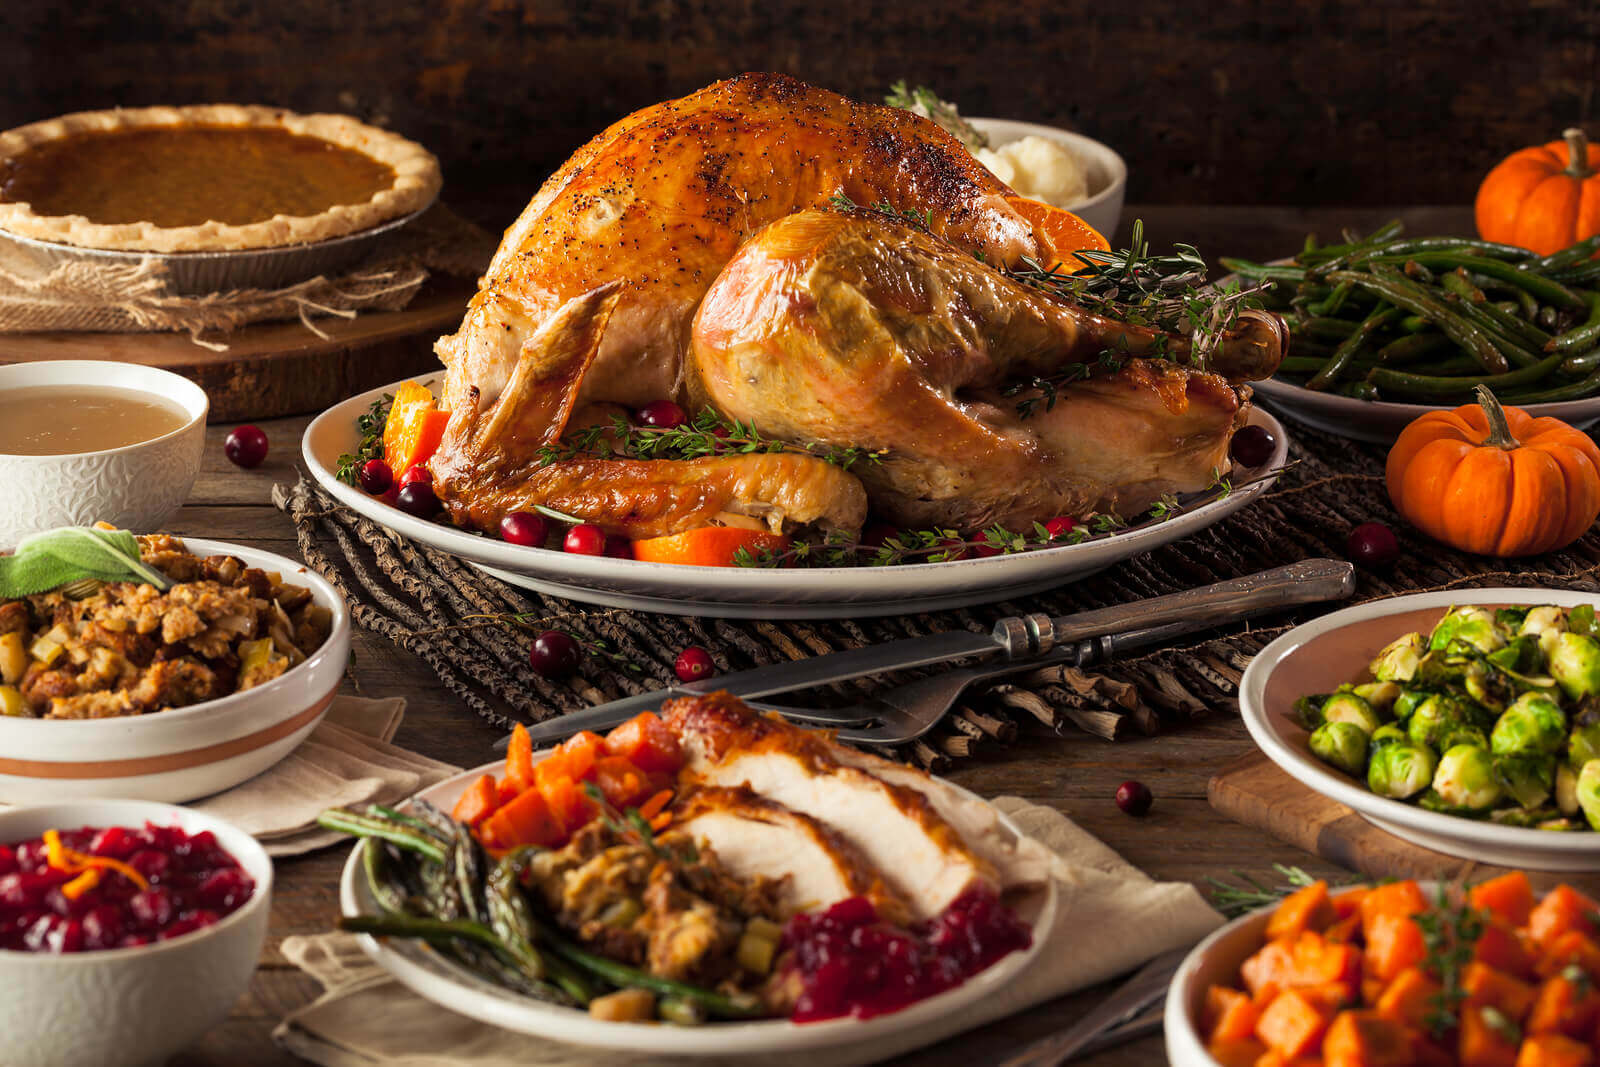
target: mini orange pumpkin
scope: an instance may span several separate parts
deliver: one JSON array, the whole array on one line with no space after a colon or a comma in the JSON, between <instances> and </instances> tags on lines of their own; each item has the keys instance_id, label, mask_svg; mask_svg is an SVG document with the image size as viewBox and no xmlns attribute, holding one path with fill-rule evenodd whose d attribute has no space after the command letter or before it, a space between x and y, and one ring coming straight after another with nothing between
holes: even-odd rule
<instances>
[{"instance_id":1,"label":"mini orange pumpkin","mask_svg":"<svg viewBox=\"0 0 1600 1067\"><path fill-rule=\"evenodd\" d=\"M1464 551L1501 557L1533 555L1564 547L1579 538L1600 514L1600 449L1588 435L1555 418L1535 418L1518 408L1503 408L1487 387L1479 385L1477 404L1424 414L1405 428L1388 455L1386 474L1388 493L1398 512L1427 535Z\"/></svg>"},{"instance_id":2,"label":"mini orange pumpkin","mask_svg":"<svg viewBox=\"0 0 1600 1067\"><path fill-rule=\"evenodd\" d=\"M1563 140L1516 151L1491 170L1480 186L1475 205L1476 228L1483 239L1525 247L1542 256L1551 254L1600 232L1600 146L1589 145L1582 129L1571 128L1564 131Z\"/></svg>"}]
</instances>

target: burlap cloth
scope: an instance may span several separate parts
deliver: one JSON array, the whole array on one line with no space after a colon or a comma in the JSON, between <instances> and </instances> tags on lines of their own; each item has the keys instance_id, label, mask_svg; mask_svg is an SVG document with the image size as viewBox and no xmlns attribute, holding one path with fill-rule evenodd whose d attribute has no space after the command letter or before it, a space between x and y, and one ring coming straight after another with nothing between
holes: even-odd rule
<instances>
[{"instance_id":1,"label":"burlap cloth","mask_svg":"<svg viewBox=\"0 0 1600 1067\"><path fill-rule=\"evenodd\" d=\"M64 262L46 270L7 242L0 242L0 333L47 331L123 332L187 332L196 343L215 350L226 350L225 333L251 323L298 319L311 331L322 335L317 319L353 317L364 311L397 311L409 303L433 271L473 279L488 262L494 247L494 237L440 203L387 238L366 260L334 277L319 276L275 290L250 289L199 295L174 295L168 292L168 267L154 256L127 263Z\"/></svg>"},{"instance_id":2,"label":"burlap cloth","mask_svg":"<svg viewBox=\"0 0 1600 1067\"><path fill-rule=\"evenodd\" d=\"M1057 811L1011 796L993 801L1033 840L1048 849L1059 901L1054 922L1033 962L1007 985L962 1010L911 1031L859 1045L803 1053L807 1067L825 1067L874 1062L920 1047L1126 972L1162 952L1195 943L1223 921L1191 884L1154 881ZM598 1063L624 1067L669 1063L722 1064L772 1062L771 1056L741 1058L705 1056L687 1060L598 1051L514 1033L449 1012L407 990L365 957L350 934L287 938L282 945L284 955L323 984L325 992L316 1002L289 1015L274 1031L274 1040L292 1053L326 1067L527 1067L575 1067Z\"/></svg>"}]
</instances>

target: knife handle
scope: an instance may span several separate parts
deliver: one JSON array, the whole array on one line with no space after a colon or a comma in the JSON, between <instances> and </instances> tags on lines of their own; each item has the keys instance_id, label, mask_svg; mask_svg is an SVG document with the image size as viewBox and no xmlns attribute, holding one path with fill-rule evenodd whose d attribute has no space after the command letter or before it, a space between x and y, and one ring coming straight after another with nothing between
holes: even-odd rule
<instances>
[{"instance_id":1,"label":"knife handle","mask_svg":"<svg viewBox=\"0 0 1600 1067\"><path fill-rule=\"evenodd\" d=\"M1350 562L1321 558L1311 559L1200 588L1055 618L1039 613L1001 619L995 626L992 637L1009 659L1037 656L1060 644L1135 629L1145 629L1173 622L1189 622L1194 631L1298 605L1348 597L1355 589L1354 567Z\"/></svg>"}]
</instances>

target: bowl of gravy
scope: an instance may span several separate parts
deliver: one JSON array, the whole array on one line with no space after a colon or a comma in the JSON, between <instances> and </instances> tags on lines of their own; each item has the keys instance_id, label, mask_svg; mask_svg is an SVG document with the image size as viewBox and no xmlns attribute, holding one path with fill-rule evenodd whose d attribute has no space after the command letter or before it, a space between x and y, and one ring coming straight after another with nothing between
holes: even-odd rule
<instances>
[{"instance_id":1,"label":"bowl of gravy","mask_svg":"<svg viewBox=\"0 0 1600 1067\"><path fill-rule=\"evenodd\" d=\"M183 377L160 369L119 362L62 360L0 366L0 482L8 486L8 506L0 511L0 552L31 534L65 525L87 525L100 521L138 532L154 532L186 500L200 468L208 403L204 390Z\"/></svg>"}]
</instances>

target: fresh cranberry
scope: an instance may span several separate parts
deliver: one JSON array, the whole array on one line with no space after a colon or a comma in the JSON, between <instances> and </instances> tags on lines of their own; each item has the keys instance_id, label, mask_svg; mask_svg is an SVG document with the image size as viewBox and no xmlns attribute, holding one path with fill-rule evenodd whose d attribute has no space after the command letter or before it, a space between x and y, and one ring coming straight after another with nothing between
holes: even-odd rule
<instances>
[{"instance_id":1,"label":"fresh cranberry","mask_svg":"<svg viewBox=\"0 0 1600 1067\"><path fill-rule=\"evenodd\" d=\"M1051 540L1059 540L1065 538L1078 524L1072 516L1055 516L1045 523L1046 533Z\"/></svg>"},{"instance_id":2,"label":"fresh cranberry","mask_svg":"<svg viewBox=\"0 0 1600 1067\"><path fill-rule=\"evenodd\" d=\"M16 846L14 852L20 869L31 872L37 871L47 866L47 848L41 839L21 843Z\"/></svg>"},{"instance_id":3,"label":"fresh cranberry","mask_svg":"<svg viewBox=\"0 0 1600 1067\"><path fill-rule=\"evenodd\" d=\"M636 420L642 426L660 430L671 430L687 424L688 418L683 408L670 400L657 400L636 411Z\"/></svg>"},{"instance_id":4,"label":"fresh cranberry","mask_svg":"<svg viewBox=\"0 0 1600 1067\"><path fill-rule=\"evenodd\" d=\"M392 507L398 506L398 499L400 488L398 485L391 485L388 490L379 495L378 499L384 503Z\"/></svg>"},{"instance_id":5,"label":"fresh cranberry","mask_svg":"<svg viewBox=\"0 0 1600 1067\"><path fill-rule=\"evenodd\" d=\"M674 667L675 673L680 680L687 683L711 676L716 673L716 667L708 651L699 646L688 646L677 656Z\"/></svg>"},{"instance_id":6,"label":"fresh cranberry","mask_svg":"<svg viewBox=\"0 0 1600 1067\"><path fill-rule=\"evenodd\" d=\"M418 483L432 485L434 480L431 470L421 463L412 465L406 469L399 480L399 484L402 488L407 485Z\"/></svg>"},{"instance_id":7,"label":"fresh cranberry","mask_svg":"<svg viewBox=\"0 0 1600 1067\"><path fill-rule=\"evenodd\" d=\"M232 463L243 468L254 468L260 465L267 456L269 446L267 437L264 432L254 425L244 425L236 428L227 435L224 444L225 455Z\"/></svg>"},{"instance_id":8,"label":"fresh cranberry","mask_svg":"<svg viewBox=\"0 0 1600 1067\"><path fill-rule=\"evenodd\" d=\"M140 848L140 841L124 827L111 827L100 831L91 840L86 851L92 854L121 860L125 860Z\"/></svg>"},{"instance_id":9,"label":"fresh cranberry","mask_svg":"<svg viewBox=\"0 0 1600 1067\"><path fill-rule=\"evenodd\" d=\"M632 541L626 537L618 535L609 535L606 539L604 555L609 558L627 559L631 560L635 558L634 550Z\"/></svg>"},{"instance_id":10,"label":"fresh cranberry","mask_svg":"<svg viewBox=\"0 0 1600 1067\"><path fill-rule=\"evenodd\" d=\"M1116 804L1124 813L1134 816L1142 816L1149 811L1153 802L1153 795L1149 788L1139 781L1130 780L1120 784L1115 793Z\"/></svg>"},{"instance_id":11,"label":"fresh cranberry","mask_svg":"<svg viewBox=\"0 0 1600 1067\"><path fill-rule=\"evenodd\" d=\"M542 677L555 679L567 676L576 671L579 661L579 648L577 642L564 631L550 630L537 635L530 649L529 662L532 669Z\"/></svg>"},{"instance_id":12,"label":"fresh cranberry","mask_svg":"<svg viewBox=\"0 0 1600 1067\"><path fill-rule=\"evenodd\" d=\"M362 488L371 495L380 496L388 491L394 484L393 472L387 463L380 459L371 459L362 464L358 472L358 479Z\"/></svg>"},{"instance_id":13,"label":"fresh cranberry","mask_svg":"<svg viewBox=\"0 0 1600 1067\"><path fill-rule=\"evenodd\" d=\"M173 921L177 913L176 903L172 893L164 887L153 887L135 894L128 899L127 905L131 914L141 927L153 930L163 928Z\"/></svg>"},{"instance_id":14,"label":"fresh cranberry","mask_svg":"<svg viewBox=\"0 0 1600 1067\"><path fill-rule=\"evenodd\" d=\"M0 876L12 874L20 868L15 851L5 846L0 846Z\"/></svg>"},{"instance_id":15,"label":"fresh cranberry","mask_svg":"<svg viewBox=\"0 0 1600 1067\"><path fill-rule=\"evenodd\" d=\"M1400 550L1398 539L1392 529L1382 523L1368 522L1356 526L1347 537L1347 554L1352 561L1368 569L1380 569L1390 566L1397 560Z\"/></svg>"},{"instance_id":16,"label":"fresh cranberry","mask_svg":"<svg viewBox=\"0 0 1600 1067\"><path fill-rule=\"evenodd\" d=\"M123 926L120 909L108 904L101 904L89 910L81 919L82 925L84 948L88 950L97 950L115 947L123 940Z\"/></svg>"},{"instance_id":17,"label":"fresh cranberry","mask_svg":"<svg viewBox=\"0 0 1600 1067\"><path fill-rule=\"evenodd\" d=\"M563 550L570 553L594 556L604 555L606 548L606 536L599 526L588 524L580 524L572 527L567 531L563 541Z\"/></svg>"},{"instance_id":18,"label":"fresh cranberry","mask_svg":"<svg viewBox=\"0 0 1600 1067\"><path fill-rule=\"evenodd\" d=\"M1260 425L1248 425L1235 432L1230 445L1230 454L1233 459L1245 467L1254 468L1262 466L1271 460L1276 446L1276 439L1270 431Z\"/></svg>"},{"instance_id":19,"label":"fresh cranberry","mask_svg":"<svg viewBox=\"0 0 1600 1067\"><path fill-rule=\"evenodd\" d=\"M153 884L161 882L172 866L172 857L167 852L159 851L153 848L142 849L131 856L128 861L131 866Z\"/></svg>"},{"instance_id":20,"label":"fresh cranberry","mask_svg":"<svg viewBox=\"0 0 1600 1067\"><path fill-rule=\"evenodd\" d=\"M239 867L229 867L212 871L197 887L197 898L205 907L231 911L248 899L253 891L253 881Z\"/></svg>"},{"instance_id":21,"label":"fresh cranberry","mask_svg":"<svg viewBox=\"0 0 1600 1067\"><path fill-rule=\"evenodd\" d=\"M543 516L532 512L513 512L504 516L498 524L502 538L509 543L522 546L542 546L546 541L549 530L549 523Z\"/></svg>"},{"instance_id":22,"label":"fresh cranberry","mask_svg":"<svg viewBox=\"0 0 1600 1067\"><path fill-rule=\"evenodd\" d=\"M396 501L398 508L408 514L421 519L431 519L440 511L440 503L430 482L418 480L401 486Z\"/></svg>"},{"instance_id":23,"label":"fresh cranberry","mask_svg":"<svg viewBox=\"0 0 1600 1067\"><path fill-rule=\"evenodd\" d=\"M728 439L731 435L731 431L725 426L719 424L711 429L711 434L720 439Z\"/></svg>"}]
</instances>

